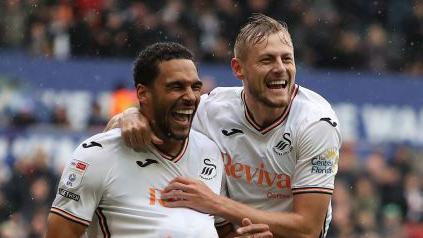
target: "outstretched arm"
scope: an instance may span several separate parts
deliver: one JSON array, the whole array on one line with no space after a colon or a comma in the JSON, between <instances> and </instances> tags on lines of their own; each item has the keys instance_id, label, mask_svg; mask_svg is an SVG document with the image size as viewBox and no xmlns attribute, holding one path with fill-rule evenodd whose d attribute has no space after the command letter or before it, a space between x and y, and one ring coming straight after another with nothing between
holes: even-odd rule
<instances>
[{"instance_id":1,"label":"outstretched arm","mask_svg":"<svg viewBox=\"0 0 423 238\"><path fill-rule=\"evenodd\" d=\"M322 231L324 226L325 218L331 196L329 194L313 193L306 193L294 195L292 212L271 212L256 209L222 196L215 194L202 182L188 178L178 177L169 184L162 194L162 199L170 199L166 205L170 207L187 207L205 213L213 214L224 218L235 224L242 224L242 219L247 217L251 219L252 223L259 224L268 224L272 233L277 237L318 237Z\"/></svg>"},{"instance_id":2,"label":"outstretched arm","mask_svg":"<svg viewBox=\"0 0 423 238\"><path fill-rule=\"evenodd\" d=\"M216 210L222 216L234 222L239 222L241 217L250 217L253 223L259 223L268 224L272 233L277 237L319 237L319 235L323 230L327 210L330 198L330 195L322 194L299 194L294 196L294 210L291 212L270 212L256 209L224 197L223 196L219 203L221 208ZM242 231L246 229L246 227L242 227L237 230Z\"/></svg>"}]
</instances>

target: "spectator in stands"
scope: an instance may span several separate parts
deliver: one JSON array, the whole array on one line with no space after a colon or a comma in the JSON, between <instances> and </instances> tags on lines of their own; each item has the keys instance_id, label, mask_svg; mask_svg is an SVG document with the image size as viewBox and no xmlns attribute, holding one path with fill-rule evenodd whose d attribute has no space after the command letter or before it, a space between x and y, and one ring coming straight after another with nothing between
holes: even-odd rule
<instances>
[{"instance_id":1,"label":"spectator in stands","mask_svg":"<svg viewBox=\"0 0 423 238\"><path fill-rule=\"evenodd\" d=\"M136 1L100 0L54 1L0 0L0 50L16 49L20 47L37 56L55 56L55 38L62 33L69 34L71 56L86 57L133 57L137 49L160 40L176 40L188 45L206 62L221 62L227 60L226 50L233 47L236 31L241 26L248 11L266 12L275 17L286 16L283 20L287 21L297 46L295 54L300 67L351 69L405 72L414 75L423 75L423 51L422 32L423 2L417 0L363 1L338 1L332 0L311 2L303 1L264 1L206 0L188 1L154 0ZM401 214L401 218L408 231L408 238L422 238L423 205L422 178L423 170L422 155L418 153L419 149L406 146L395 151L389 151L390 156L371 152L369 158L361 143L345 144L341 147L338 180L333 198L334 218L328 237L385 237L386 230L383 217L388 220ZM30 175L29 170L41 170L33 167L33 163L19 158L15 166L0 163L5 169L0 171L0 237L39 237L44 225L41 221L42 213L34 210L34 219L22 217L23 210L31 208L32 203L24 209L25 197L30 199L31 187L42 187L36 191L46 190L45 186L34 185L33 179L38 176ZM12 127L19 129L50 119L48 114L43 120L36 112L30 99L21 102L13 97L13 105L0 117L0 122L7 131ZM215 41L211 50L202 44L200 35L208 35L207 30L211 31ZM401 213L392 212L385 208L387 204L396 204ZM378 160L372 168L366 168L373 160ZM211 29L200 29L211 22ZM96 119L90 119L91 123L101 123ZM372 150L376 150L373 145L365 144ZM5 175L4 170L10 171L10 177ZM68 145L58 150L63 150L74 145ZM61 23L67 27L57 28ZM386 193L390 197L381 199ZM6 146L6 154L11 150ZM372 218L369 210L375 213ZM208 15L198 14L206 11ZM8 163L14 160L7 158Z\"/></svg>"},{"instance_id":2,"label":"spectator in stands","mask_svg":"<svg viewBox=\"0 0 423 238\"><path fill-rule=\"evenodd\" d=\"M47 223L46 218L48 215L49 210L48 207L43 207L36 209L32 218L29 224L30 226L29 231L28 238L39 238L44 237L45 232L47 228Z\"/></svg>"},{"instance_id":3,"label":"spectator in stands","mask_svg":"<svg viewBox=\"0 0 423 238\"><path fill-rule=\"evenodd\" d=\"M30 126L36 123L37 122L37 118L36 120L35 116L31 110L23 109L15 114L14 116L10 118L11 120L11 125L12 125L18 128L24 128L28 126Z\"/></svg>"},{"instance_id":4,"label":"spectator in stands","mask_svg":"<svg viewBox=\"0 0 423 238\"><path fill-rule=\"evenodd\" d=\"M423 222L423 182L421 173L420 175L415 172L411 172L405 175L404 184L404 194L407 204L407 209L406 216L410 223L414 223Z\"/></svg>"},{"instance_id":5,"label":"spectator in stands","mask_svg":"<svg viewBox=\"0 0 423 238\"><path fill-rule=\"evenodd\" d=\"M412 0L404 2L399 0L385 1L355 1L351 2L330 0L306 4L300 1L224 1L220 0L208 1L201 0L197 1L176 0L148 1L74 1L72 6L68 1L37 1L37 5L30 1L20 1L8 0L0 3L0 13L3 17L0 21L2 35L0 45L11 47L21 46L23 39L22 32L26 32L26 46L33 54L45 56L65 57L69 48L72 55L81 56L133 57L137 48L159 41L177 41L187 45L206 62L226 61L231 57L228 53L232 46L235 32L251 12L261 12L277 18L287 16L285 20L291 26L299 46L297 50L297 61L305 63L309 66L321 68L336 67L343 69L379 71L393 70L408 72L414 74L422 74L423 59L420 53L423 45L421 27L423 7L422 1ZM385 50L389 43L390 51ZM66 43L68 34L70 42Z\"/></svg>"},{"instance_id":6,"label":"spectator in stands","mask_svg":"<svg viewBox=\"0 0 423 238\"><path fill-rule=\"evenodd\" d=\"M400 224L402 224L402 215L401 208L395 204L387 204L387 205L383 207L382 214L382 228L383 228L380 232L380 233L383 237L390 238L401 238L406 237L404 227Z\"/></svg>"},{"instance_id":7,"label":"spectator in stands","mask_svg":"<svg viewBox=\"0 0 423 238\"><path fill-rule=\"evenodd\" d=\"M65 107L61 105L56 105L53 109L53 110L50 121L53 124L57 126L65 129L70 127L70 123L68 118L67 111L66 107Z\"/></svg>"},{"instance_id":8,"label":"spectator in stands","mask_svg":"<svg viewBox=\"0 0 423 238\"><path fill-rule=\"evenodd\" d=\"M119 113L132 106L136 105L137 101L136 93L135 90L127 88L124 83L120 82L115 86L115 87L111 95L111 101L110 108L109 112L111 117Z\"/></svg>"},{"instance_id":9,"label":"spectator in stands","mask_svg":"<svg viewBox=\"0 0 423 238\"><path fill-rule=\"evenodd\" d=\"M22 1L18 0L7 0L0 2L0 47L5 45L13 48L22 47L24 40L24 34L22 34L25 30L25 22L27 18L27 13L22 6Z\"/></svg>"},{"instance_id":10,"label":"spectator in stands","mask_svg":"<svg viewBox=\"0 0 423 238\"><path fill-rule=\"evenodd\" d=\"M9 218L10 212L9 208L8 207L6 195L4 189L0 189L0 224L7 220Z\"/></svg>"},{"instance_id":11,"label":"spectator in stands","mask_svg":"<svg viewBox=\"0 0 423 238\"><path fill-rule=\"evenodd\" d=\"M104 126L107 122L106 118L102 115L102 113L100 105L96 102L95 102L91 104L91 110L90 115L88 121L88 126L91 127L96 127L103 128Z\"/></svg>"},{"instance_id":12,"label":"spectator in stands","mask_svg":"<svg viewBox=\"0 0 423 238\"><path fill-rule=\"evenodd\" d=\"M5 238L20 238L27 237L28 232L26 228L26 224L23 219L22 215L19 213L15 213L11 215L10 214L10 219L7 221L0 224L0 237Z\"/></svg>"}]
</instances>

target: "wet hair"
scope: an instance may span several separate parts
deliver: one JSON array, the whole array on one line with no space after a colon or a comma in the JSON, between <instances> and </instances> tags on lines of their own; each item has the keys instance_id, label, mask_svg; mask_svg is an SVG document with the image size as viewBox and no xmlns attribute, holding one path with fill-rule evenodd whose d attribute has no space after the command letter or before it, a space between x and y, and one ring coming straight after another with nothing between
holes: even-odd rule
<instances>
[{"instance_id":1,"label":"wet hair","mask_svg":"<svg viewBox=\"0 0 423 238\"><path fill-rule=\"evenodd\" d=\"M178 43L170 42L160 42L151 45L142 50L136 59L134 63L133 70L133 77L135 88L138 84L142 84L146 86L150 86L152 84L159 74L159 64L164 61L167 61L175 59L186 59L194 61L194 57L191 51L182 45Z\"/></svg>"},{"instance_id":2,"label":"wet hair","mask_svg":"<svg viewBox=\"0 0 423 238\"><path fill-rule=\"evenodd\" d=\"M252 15L246 25L243 26L237 36L234 47L234 56L240 59L244 59L249 46L252 46L262 42L264 40L270 35L275 33L282 32L287 34L287 38L284 38L285 43L292 46L292 41L288 29L287 24L284 22L276 20L263 14L256 13Z\"/></svg>"}]
</instances>

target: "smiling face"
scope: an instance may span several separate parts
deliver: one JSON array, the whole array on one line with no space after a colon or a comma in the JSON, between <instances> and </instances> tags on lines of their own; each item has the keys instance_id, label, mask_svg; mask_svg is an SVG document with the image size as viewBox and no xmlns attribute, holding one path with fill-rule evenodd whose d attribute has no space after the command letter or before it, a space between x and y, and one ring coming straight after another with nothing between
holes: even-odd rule
<instances>
[{"instance_id":1,"label":"smiling face","mask_svg":"<svg viewBox=\"0 0 423 238\"><path fill-rule=\"evenodd\" d=\"M171 59L173 60L163 61L158 65L159 74L150 86L137 85L137 90L138 96L146 115L152 123L153 130L162 138L166 138L179 140L183 140L188 137L193 117L200 100L202 83L199 79L196 67L192 60L185 59Z\"/></svg>"},{"instance_id":2,"label":"smiling face","mask_svg":"<svg viewBox=\"0 0 423 238\"><path fill-rule=\"evenodd\" d=\"M294 58L294 52L288 32L280 31L269 35L256 44L247 46L248 48L242 59L236 58L232 59L232 67L237 77L243 81L245 92L247 96L264 105L267 107L274 108L286 107L289 103L294 87L296 70Z\"/></svg>"}]
</instances>

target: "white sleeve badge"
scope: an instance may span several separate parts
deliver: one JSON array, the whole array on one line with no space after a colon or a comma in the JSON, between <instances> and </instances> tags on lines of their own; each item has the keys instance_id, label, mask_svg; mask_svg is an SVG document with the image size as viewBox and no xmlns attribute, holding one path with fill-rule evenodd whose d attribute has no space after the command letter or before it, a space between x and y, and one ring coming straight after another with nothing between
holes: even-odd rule
<instances>
[{"instance_id":1,"label":"white sleeve badge","mask_svg":"<svg viewBox=\"0 0 423 238\"><path fill-rule=\"evenodd\" d=\"M63 184L68 188L76 189L81 183L83 179L85 173L88 167L88 164L84 162L74 159L69 162L71 166L68 166L64 172L63 177Z\"/></svg>"},{"instance_id":2,"label":"white sleeve badge","mask_svg":"<svg viewBox=\"0 0 423 238\"><path fill-rule=\"evenodd\" d=\"M312 167L311 168L311 173L315 173L322 174L322 173L327 174L335 173L336 174L338 166L339 156L338 150L336 149L328 149L325 151L311 160Z\"/></svg>"}]
</instances>

